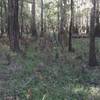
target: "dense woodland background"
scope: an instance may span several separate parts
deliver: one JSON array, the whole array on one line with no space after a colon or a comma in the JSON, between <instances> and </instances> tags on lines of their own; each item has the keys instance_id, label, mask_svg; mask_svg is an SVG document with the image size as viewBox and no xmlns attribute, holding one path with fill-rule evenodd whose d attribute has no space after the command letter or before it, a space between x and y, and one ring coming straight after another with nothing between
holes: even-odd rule
<instances>
[{"instance_id":1,"label":"dense woodland background","mask_svg":"<svg viewBox=\"0 0 100 100\"><path fill-rule=\"evenodd\" d=\"M99 3L100 5L100 0L0 0L0 100L100 100L100 38L100 8Z\"/></svg>"}]
</instances>

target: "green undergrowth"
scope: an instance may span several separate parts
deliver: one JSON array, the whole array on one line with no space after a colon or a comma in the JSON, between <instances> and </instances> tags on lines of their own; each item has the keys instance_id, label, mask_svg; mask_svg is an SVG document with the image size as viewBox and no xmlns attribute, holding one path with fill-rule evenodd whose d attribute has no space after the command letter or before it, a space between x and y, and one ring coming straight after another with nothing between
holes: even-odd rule
<instances>
[{"instance_id":1,"label":"green undergrowth","mask_svg":"<svg viewBox=\"0 0 100 100\"><path fill-rule=\"evenodd\" d=\"M89 41L86 39L74 39L73 42L73 46L76 52L68 53L67 48L63 49L59 47L55 47L48 51L44 50L41 51L39 47L38 46L36 50L36 44L32 42L26 52L25 56L16 55L14 59L20 65L16 67L22 66L21 67L21 68L18 72L14 73L11 73L12 75L8 83L9 84L8 91L9 89L8 95L13 96L11 95L16 95L19 99L20 100L91 100L91 98L95 98L92 100L100 100L100 86L99 88L100 80L100 70L99 66L97 66L94 68L90 68L88 65L88 49ZM98 38L96 42L97 44L97 54L100 54L99 40ZM97 55L98 59L99 61L99 55Z\"/></svg>"}]
</instances>

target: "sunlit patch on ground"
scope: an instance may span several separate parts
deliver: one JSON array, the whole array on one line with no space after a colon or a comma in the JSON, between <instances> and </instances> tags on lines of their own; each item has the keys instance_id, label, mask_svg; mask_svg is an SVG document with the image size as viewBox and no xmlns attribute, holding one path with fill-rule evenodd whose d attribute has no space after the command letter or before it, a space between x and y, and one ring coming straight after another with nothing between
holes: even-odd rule
<instances>
[{"instance_id":1,"label":"sunlit patch on ground","mask_svg":"<svg viewBox=\"0 0 100 100\"><path fill-rule=\"evenodd\" d=\"M100 97L100 87L90 87L90 92L93 97Z\"/></svg>"}]
</instances>

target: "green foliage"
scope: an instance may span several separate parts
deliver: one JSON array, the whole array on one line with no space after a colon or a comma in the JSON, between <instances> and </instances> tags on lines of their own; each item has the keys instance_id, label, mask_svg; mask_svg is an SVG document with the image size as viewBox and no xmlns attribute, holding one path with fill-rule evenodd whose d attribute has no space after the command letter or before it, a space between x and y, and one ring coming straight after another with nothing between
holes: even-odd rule
<instances>
[{"instance_id":1,"label":"green foliage","mask_svg":"<svg viewBox=\"0 0 100 100\"><path fill-rule=\"evenodd\" d=\"M75 39L73 40L75 51L74 53L68 53L66 49L62 52L62 48L60 47L51 48L53 49L48 53L48 51L41 51L39 47L34 43L30 45L26 52L26 56L24 58L19 55L17 55L13 58L19 66L16 66L21 69L13 73L12 71L11 75L11 79L8 82L9 86L8 89L10 90L9 93L11 96L14 95L18 95L19 100L65 100L89 100L90 96L92 99L95 95L95 98L99 98L99 95L96 94L99 88L99 86L97 90L94 86L96 82L96 85L100 83L99 82L100 74L98 69L93 70L89 69L88 70L87 60L88 48L87 50L88 45L88 41L86 39L82 40L81 39L77 40ZM57 51L58 55L58 58L55 59L56 53ZM83 71L82 67L85 67L84 71ZM81 56L82 57L77 57L77 56ZM20 68L20 64L22 67ZM2 70L3 66L1 69ZM93 90L93 95L92 93ZM94 99L97 100L99 99ZM36 48L37 46L37 50ZM65 58L65 62L64 60Z\"/></svg>"}]
</instances>

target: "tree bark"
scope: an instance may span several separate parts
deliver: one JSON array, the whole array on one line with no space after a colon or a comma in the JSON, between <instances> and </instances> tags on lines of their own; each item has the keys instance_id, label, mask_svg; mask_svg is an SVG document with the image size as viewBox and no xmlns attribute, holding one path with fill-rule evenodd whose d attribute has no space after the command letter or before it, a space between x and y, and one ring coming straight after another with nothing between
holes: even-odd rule
<instances>
[{"instance_id":1,"label":"tree bark","mask_svg":"<svg viewBox=\"0 0 100 100\"><path fill-rule=\"evenodd\" d=\"M3 1L1 1L1 31L0 38L1 38L4 32L4 28L3 25L4 27L3 20Z\"/></svg>"},{"instance_id":2,"label":"tree bark","mask_svg":"<svg viewBox=\"0 0 100 100\"><path fill-rule=\"evenodd\" d=\"M21 21L20 32L20 36L18 37L22 38L22 35L24 31L24 20L23 15L23 11L24 3L23 5L24 1L25 0L21 0L21 11L20 15L21 17Z\"/></svg>"},{"instance_id":3,"label":"tree bark","mask_svg":"<svg viewBox=\"0 0 100 100\"><path fill-rule=\"evenodd\" d=\"M91 15L90 28L90 40L89 53L89 65L91 66L95 66L97 64L96 57L95 44L95 33L94 35L95 31L96 15L96 0L94 0L92 1L93 5L93 8L91 10Z\"/></svg>"},{"instance_id":4,"label":"tree bark","mask_svg":"<svg viewBox=\"0 0 100 100\"><path fill-rule=\"evenodd\" d=\"M18 39L19 35L19 29L18 16L18 0L8 0L8 31L10 43L10 48L14 51L18 52L19 50L19 37Z\"/></svg>"},{"instance_id":5,"label":"tree bark","mask_svg":"<svg viewBox=\"0 0 100 100\"><path fill-rule=\"evenodd\" d=\"M69 43L68 47L69 45L68 50L69 52L72 51L72 36L73 32L74 20L74 2L75 1L71 0L71 17L69 30Z\"/></svg>"},{"instance_id":6,"label":"tree bark","mask_svg":"<svg viewBox=\"0 0 100 100\"><path fill-rule=\"evenodd\" d=\"M33 0L32 7L32 36L36 38L37 38L37 34L36 25L36 20L35 15L36 17L35 10L35 0Z\"/></svg>"},{"instance_id":7,"label":"tree bark","mask_svg":"<svg viewBox=\"0 0 100 100\"><path fill-rule=\"evenodd\" d=\"M60 0L60 18L61 16L59 28L58 39L61 45L63 45L67 43L66 40L67 37L66 32L66 0ZM59 12L58 14L58 18L59 18ZM59 11L59 8L58 9ZM59 20L60 19L58 19L58 20Z\"/></svg>"},{"instance_id":8,"label":"tree bark","mask_svg":"<svg viewBox=\"0 0 100 100\"><path fill-rule=\"evenodd\" d=\"M40 37L43 37L44 35L44 31L43 22L44 24L43 15L44 17L43 10L43 0L41 0L41 32Z\"/></svg>"}]
</instances>

